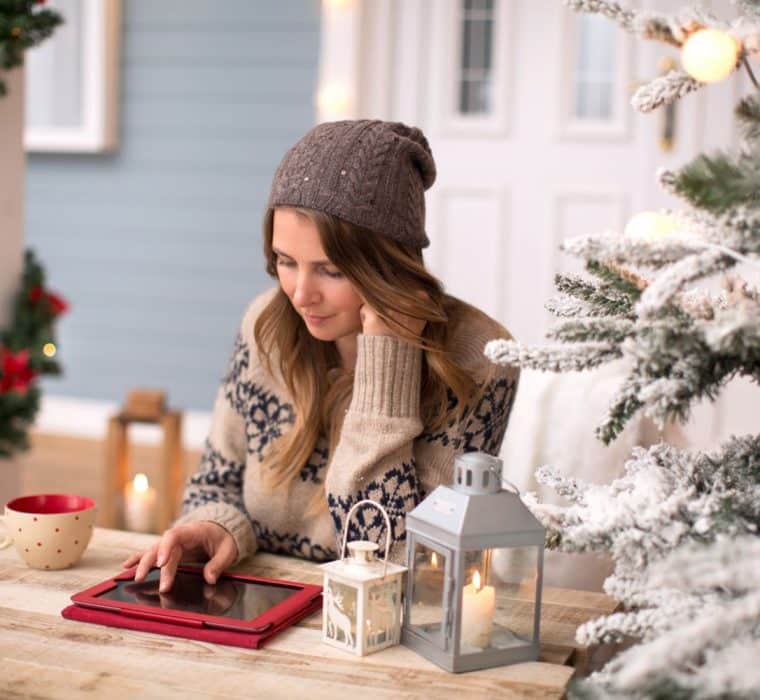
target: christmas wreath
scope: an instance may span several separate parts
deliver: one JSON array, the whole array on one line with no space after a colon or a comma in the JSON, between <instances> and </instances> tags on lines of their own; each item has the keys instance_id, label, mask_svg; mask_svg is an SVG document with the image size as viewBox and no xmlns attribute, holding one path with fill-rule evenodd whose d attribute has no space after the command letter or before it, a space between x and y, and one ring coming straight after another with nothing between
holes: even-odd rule
<instances>
[{"instance_id":1,"label":"christmas wreath","mask_svg":"<svg viewBox=\"0 0 760 700\"><path fill-rule=\"evenodd\" d=\"M27 432L38 410L41 392L36 380L41 375L58 375L62 372L59 363L54 359L57 352L53 330L55 322L69 307L62 297L44 288L44 271L32 251L28 250L25 257L25 266L21 287L14 304L12 322L8 329L0 332L0 457L9 457L14 453L28 448Z\"/></svg>"},{"instance_id":2,"label":"christmas wreath","mask_svg":"<svg viewBox=\"0 0 760 700\"><path fill-rule=\"evenodd\" d=\"M63 22L61 15L56 11L48 9L39 9L34 6L45 4L43 0L0 0L0 69L8 70L23 64L24 51L38 44L51 35L56 27ZM6 86L0 78L0 96L6 95Z\"/></svg>"}]
</instances>

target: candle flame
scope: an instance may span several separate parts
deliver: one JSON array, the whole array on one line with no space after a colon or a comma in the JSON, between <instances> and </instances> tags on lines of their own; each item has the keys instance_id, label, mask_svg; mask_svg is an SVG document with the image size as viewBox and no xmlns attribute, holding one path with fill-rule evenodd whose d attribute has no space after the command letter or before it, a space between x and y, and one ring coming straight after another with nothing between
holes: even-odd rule
<instances>
[{"instance_id":1,"label":"candle flame","mask_svg":"<svg viewBox=\"0 0 760 700\"><path fill-rule=\"evenodd\" d=\"M473 585L476 592L480 590L482 588L480 575L478 571L475 571L474 575L473 576Z\"/></svg>"},{"instance_id":2,"label":"candle flame","mask_svg":"<svg viewBox=\"0 0 760 700\"><path fill-rule=\"evenodd\" d=\"M143 473L139 473L134 476L133 485L134 491L139 493L143 493L147 491L149 487L148 477Z\"/></svg>"},{"instance_id":3,"label":"candle flame","mask_svg":"<svg viewBox=\"0 0 760 700\"><path fill-rule=\"evenodd\" d=\"M431 558L431 564L433 568L437 568L438 566L438 561L437 554L433 551Z\"/></svg>"}]
</instances>

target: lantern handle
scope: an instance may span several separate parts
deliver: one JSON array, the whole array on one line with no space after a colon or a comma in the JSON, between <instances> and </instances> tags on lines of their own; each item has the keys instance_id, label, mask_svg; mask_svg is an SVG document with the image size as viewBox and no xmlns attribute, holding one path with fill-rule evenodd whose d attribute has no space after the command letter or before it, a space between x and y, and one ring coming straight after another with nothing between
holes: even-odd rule
<instances>
[{"instance_id":1,"label":"lantern handle","mask_svg":"<svg viewBox=\"0 0 760 700\"><path fill-rule=\"evenodd\" d=\"M387 561L389 553L391 526L389 517L383 506L376 502L369 499L364 499L354 504L347 516L344 526L341 550L341 560L345 559L345 551L347 543L348 531L348 526L353 513L357 507L364 505L370 505L374 506L381 511L385 519L387 528L383 575L385 578L387 570Z\"/></svg>"}]
</instances>

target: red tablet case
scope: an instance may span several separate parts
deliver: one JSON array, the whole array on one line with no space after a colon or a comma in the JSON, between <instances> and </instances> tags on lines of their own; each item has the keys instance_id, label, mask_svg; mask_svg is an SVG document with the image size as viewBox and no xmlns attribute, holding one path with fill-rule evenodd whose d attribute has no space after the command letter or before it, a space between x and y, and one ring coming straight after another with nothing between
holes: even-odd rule
<instances>
[{"instance_id":1,"label":"red tablet case","mask_svg":"<svg viewBox=\"0 0 760 700\"><path fill-rule=\"evenodd\" d=\"M95 596L113 587L116 581L134 578L135 566L104 582L72 596L74 604L67 607L61 613L64 618L116 627L248 648L259 648L273 636L307 616L319 611L322 605L321 586L232 574L222 574L226 577L298 588L298 592L251 621L241 621L222 618L213 618L196 613L139 606L133 604L99 600ZM197 573L198 569L180 566L179 569Z\"/></svg>"}]
</instances>

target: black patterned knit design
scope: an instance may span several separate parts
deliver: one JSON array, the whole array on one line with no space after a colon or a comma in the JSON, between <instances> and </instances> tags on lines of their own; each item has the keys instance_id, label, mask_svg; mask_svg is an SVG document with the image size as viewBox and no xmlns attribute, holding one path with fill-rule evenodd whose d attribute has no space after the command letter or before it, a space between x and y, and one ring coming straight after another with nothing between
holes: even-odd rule
<instances>
[{"instance_id":1,"label":"black patterned knit design","mask_svg":"<svg viewBox=\"0 0 760 700\"><path fill-rule=\"evenodd\" d=\"M420 503L420 490L416 474L416 466L413 459L411 464L403 462L398 466L392 468L383 475L382 480L373 480L350 496L343 497L328 493L328 505L337 533L342 536L346 516L354 503L366 499L372 500L382 505L388 514L391 526L391 545L406 540L405 523L405 515ZM377 542L384 547L386 526L384 517L378 509L367 506L358 509L354 514L348 527L348 541L363 540Z\"/></svg>"},{"instance_id":2,"label":"black patterned knit design","mask_svg":"<svg viewBox=\"0 0 760 700\"><path fill-rule=\"evenodd\" d=\"M249 454L255 453L260 462L263 457L263 453L266 447L282 435L285 427L291 425L295 422L295 414L292 404L281 402L277 396L265 390L253 383L247 383L247 398L248 406L245 418L245 427L247 442L247 447Z\"/></svg>"},{"instance_id":3,"label":"black patterned knit design","mask_svg":"<svg viewBox=\"0 0 760 700\"><path fill-rule=\"evenodd\" d=\"M299 476L302 482L311 482L317 484L323 483L322 471L327 467L329 456L329 446L326 436L320 436L317 442L314 450L306 465L302 469Z\"/></svg>"},{"instance_id":4,"label":"black patterned knit design","mask_svg":"<svg viewBox=\"0 0 760 700\"><path fill-rule=\"evenodd\" d=\"M230 363L223 382L224 395L233 408L244 420L248 454L255 454L261 460L265 449L269 444L281 436L285 427L294 423L295 416L292 404L282 401L275 395L254 382L244 379L250 361L248 344L238 334Z\"/></svg>"},{"instance_id":5,"label":"black patterned knit design","mask_svg":"<svg viewBox=\"0 0 760 700\"><path fill-rule=\"evenodd\" d=\"M252 526L260 549L268 552L292 555L316 561L329 561L338 557L336 549L326 548L312 543L310 538L293 533L281 534L264 526L255 519L251 519Z\"/></svg>"},{"instance_id":6,"label":"black patterned knit design","mask_svg":"<svg viewBox=\"0 0 760 700\"><path fill-rule=\"evenodd\" d=\"M506 378L501 378L491 382L472 411L466 413L465 425L456 432L452 432L453 422L444 429L434 433L426 432L419 437L429 442L438 442L459 452L483 451L493 455L498 454L507 426L517 388L517 381ZM457 407L457 402L455 396L453 408Z\"/></svg>"},{"instance_id":7,"label":"black patterned knit design","mask_svg":"<svg viewBox=\"0 0 760 700\"><path fill-rule=\"evenodd\" d=\"M242 494L245 465L235 461L227 459L211 446L207 439L198 471L188 480L182 505L182 512L184 513L208 503L224 502L231 505L247 516L247 512L243 503Z\"/></svg>"}]
</instances>

